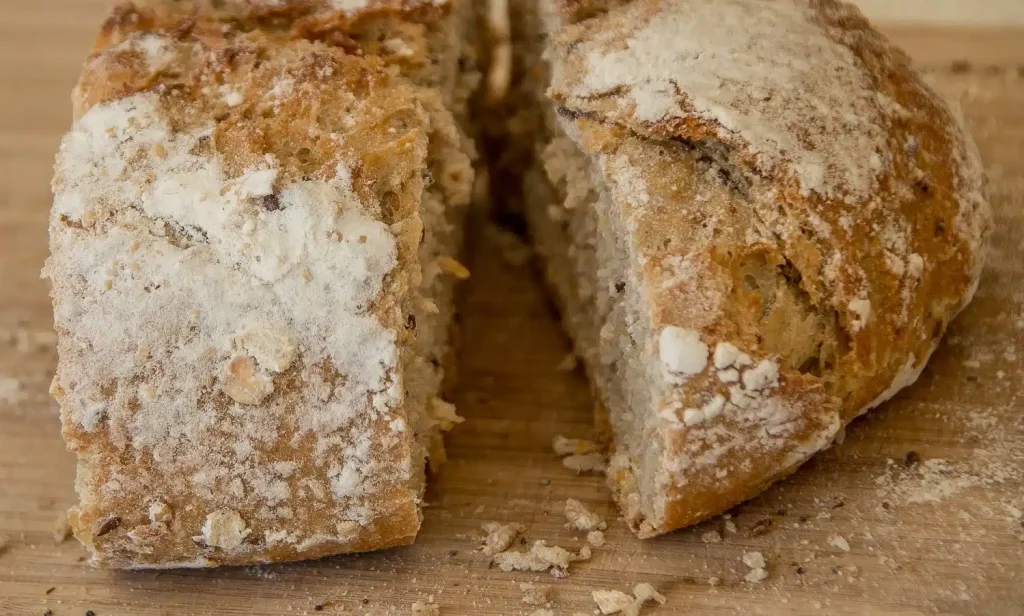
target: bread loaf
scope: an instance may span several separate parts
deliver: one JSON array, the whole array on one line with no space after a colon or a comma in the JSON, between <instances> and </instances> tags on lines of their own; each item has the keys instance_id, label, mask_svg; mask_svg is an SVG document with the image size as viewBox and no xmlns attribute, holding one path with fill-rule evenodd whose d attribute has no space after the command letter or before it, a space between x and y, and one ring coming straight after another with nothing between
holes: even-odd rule
<instances>
[{"instance_id":1,"label":"bread loaf","mask_svg":"<svg viewBox=\"0 0 1024 616\"><path fill-rule=\"evenodd\" d=\"M515 6L513 33L519 62L510 97L518 119L509 140L510 168L527 165L521 201L550 282L612 432L614 452L607 477L629 523L642 538L705 520L758 493L830 444L843 426L916 380L953 317L969 302L978 284L991 222L978 155L958 116L914 72L907 57L871 27L854 6L831 0L545 0Z\"/></svg>"},{"instance_id":2,"label":"bread loaf","mask_svg":"<svg viewBox=\"0 0 1024 616\"><path fill-rule=\"evenodd\" d=\"M916 380L949 324L977 289L991 222L978 155L959 118L912 70L908 61L851 6L832 0L546 0L479 3L450 0L152 0L118 5L105 25L74 95L76 121L57 155L47 275L51 278L60 360L53 386L69 446L79 454L79 505L71 511L72 526L99 563L117 567L213 566L308 558L410 543L417 533L426 471L445 459L441 433L460 420L441 392L456 281L468 275L458 258L474 181L474 133L482 130L492 185L525 215L551 288L589 375L613 451L607 479L630 527L646 538L700 521L759 493L831 443L843 426ZM486 115L471 114L469 101L478 84L476 9L491 23L486 100L506 102Z\"/></svg>"},{"instance_id":3,"label":"bread loaf","mask_svg":"<svg viewBox=\"0 0 1024 616\"><path fill-rule=\"evenodd\" d=\"M60 359L52 390L60 402L65 439L79 457L78 504L69 515L76 535L92 552L94 562L116 567L205 566L269 562L375 549L412 542L419 528L425 459L436 465L444 458L439 432L460 420L440 394L463 225L473 180L473 146L467 135L467 100L476 80L470 3L410 0L347 3L236 1L121 3L109 17L74 95L76 119L57 156L49 265Z\"/></svg>"}]
</instances>

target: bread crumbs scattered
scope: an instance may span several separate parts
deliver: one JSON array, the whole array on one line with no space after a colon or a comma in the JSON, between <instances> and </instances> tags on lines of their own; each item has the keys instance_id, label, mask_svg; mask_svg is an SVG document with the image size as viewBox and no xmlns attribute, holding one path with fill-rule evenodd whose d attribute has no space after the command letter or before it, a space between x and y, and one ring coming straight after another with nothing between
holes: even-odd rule
<instances>
[{"instance_id":1,"label":"bread crumbs scattered","mask_svg":"<svg viewBox=\"0 0 1024 616\"><path fill-rule=\"evenodd\" d=\"M592 454L572 455L563 459L563 465L579 474L586 472L603 473L605 470L605 463L603 454L593 453Z\"/></svg>"},{"instance_id":2,"label":"bread crumbs scattered","mask_svg":"<svg viewBox=\"0 0 1024 616\"><path fill-rule=\"evenodd\" d=\"M768 577L768 573L765 568L766 562L763 556L760 552L747 552L742 555L742 560L744 564L751 568L744 578L747 581L753 583L759 583Z\"/></svg>"},{"instance_id":3,"label":"bread crumbs scattered","mask_svg":"<svg viewBox=\"0 0 1024 616\"><path fill-rule=\"evenodd\" d=\"M714 530L710 530L702 534L701 538L704 543L721 543L723 539L720 533Z\"/></svg>"},{"instance_id":4,"label":"bread crumbs scattered","mask_svg":"<svg viewBox=\"0 0 1024 616\"><path fill-rule=\"evenodd\" d=\"M52 537L55 543L60 544L67 540L72 535L72 529L67 519L66 513L61 512L54 522L51 532Z\"/></svg>"},{"instance_id":5,"label":"bread crumbs scattered","mask_svg":"<svg viewBox=\"0 0 1024 616\"><path fill-rule=\"evenodd\" d=\"M603 547L606 543L606 540L603 532L599 530L595 530L588 533L587 538L589 544L594 547L597 548Z\"/></svg>"},{"instance_id":6,"label":"bread crumbs scattered","mask_svg":"<svg viewBox=\"0 0 1024 616\"><path fill-rule=\"evenodd\" d=\"M453 257L445 255L437 258L437 265L441 271L460 280L468 280L471 276L471 271L464 265Z\"/></svg>"},{"instance_id":7,"label":"bread crumbs scattered","mask_svg":"<svg viewBox=\"0 0 1024 616\"><path fill-rule=\"evenodd\" d=\"M14 404L23 400L25 397L23 390L22 384L18 379L11 377L0 377L0 402L10 404Z\"/></svg>"},{"instance_id":8,"label":"bread crumbs scattered","mask_svg":"<svg viewBox=\"0 0 1024 616\"><path fill-rule=\"evenodd\" d=\"M633 589L634 596L615 590L608 591L604 590L592 591L592 597L602 615L621 614L627 616L637 616L644 605L652 601L662 605L666 603L666 598L662 595L649 583L639 583Z\"/></svg>"},{"instance_id":9,"label":"bread crumbs scattered","mask_svg":"<svg viewBox=\"0 0 1024 616\"><path fill-rule=\"evenodd\" d=\"M751 583L760 583L768 577L768 572L763 568L752 569L744 578L747 581Z\"/></svg>"},{"instance_id":10,"label":"bread crumbs scattered","mask_svg":"<svg viewBox=\"0 0 1024 616\"><path fill-rule=\"evenodd\" d=\"M876 493L885 500L898 502L902 504L939 503L966 490L993 486L1021 480L1024 476L1024 452L1013 449L999 449L987 450L975 449L969 459L960 461L949 461L939 458L929 459L907 468L893 460L889 464L884 474L876 477L875 482L878 487ZM981 426L968 425L972 432L982 433L986 431ZM976 417L970 420L974 423L980 423Z\"/></svg>"},{"instance_id":11,"label":"bread crumbs scattered","mask_svg":"<svg viewBox=\"0 0 1024 616\"><path fill-rule=\"evenodd\" d=\"M725 524L725 528L728 532L733 533L737 533L737 528L735 523L731 520L726 520Z\"/></svg>"},{"instance_id":12,"label":"bread crumbs scattered","mask_svg":"<svg viewBox=\"0 0 1024 616\"><path fill-rule=\"evenodd\" d=\"M579 501L571 498L566 500L564 511L570 529L588 533L597 530L602 531L607 529L607 523L597 514L591 511Z\"/></svg>"},{"instance_id":13,"label":"bread crumbs scattered","mask_svg":"<svg viewBox=\"0 0 1024 616\"><path fill-rule=\"evenodd\" d=\"M622 613L627 607L631 607L635 601L633 597L621 591L615 590L598 590L592 592L592 597L601 613L605 615L611 614Z\"/></svg>"},{"instance_id":14,"label":"bread crumbs scattered","mask_svg":"<svg viewBox=\"0 0 1024 616\"><path fill-rule=\"evenodd\" d=\"M552 444L553 449L556 455L563 456L579 455L596 453L600 451L600 447L596 442L584 439L569 438L559 435L554 437Z\"/></svg>"},{"instance_id":15,"label":"bread crumbs scattered","mask_svg":"<svg viewBox=\"0 0 1024 616\"><path fill-rule=\"evenodd\" d=\"M427 406L428 414L432 421L438 425L444 431L449 431L456 425L463 423L465 419L457 414L455 405L447 402L439 398L432 398Z\"/></svg>"},{"instance_id":16,"label":"bread crumbs scattered","mask_svg":"<svg viewBox=\"0 0 1024 616\"><path fill-rule=\"evenodd\" d=\"M440 607L432 603L414 602L412 605L412 614L419 616L440 616Z\"/></svg>"},{"instance_id":17,"label":"bread crumbs scattered","mask_svg":"<svg viewBox=\"0 0 1024 616\"><path fill-rule=\"evenodd\" d=\"M590 560L592 553L589 546L583 546L577 554L557 546L548 546L545 541L539 540L534 543L529 552L502 552L494 555L492 562L503 571L526 571L541 572L548 571L556 578L566 577L568 568L572 562Z\"/></svg>"},{"instance_id":18,"label":"bread crumbs scattered","mask_svg":"<svg viewBox=\"0 0 1024 616\"><path fill-rule=\"evenodd\" d=\"M763 568L767 565L764 558L760 552L745 552L742 557L742 562L752 569Z\"/></svg>"},{"instance_id":19,"label":"bread crumbs scattered","mask_svg":"<svg viewBox=\"0 0 1024 616\"><path fill-rule=\"evenodd\" d=\"M488 522L483 524L483 530L488 533L483 542L482 552L488 556L493 556L505 551L511 544L517 535L525 531L525 527L521 524L516 523L510 524L503 524L496 522Z\"/></svg>"},{"instance_id":20,"label":"bread crumbs scattered","mask_svg":"<svg viewBox=\"0 0 1024 616\"><path fill-rule=\"evenodd\" d=\"M551 597L552 587L549 585L529 583L522 583L518 586L523 591L524 595L522 599L524 603L533 606L548 606L551 602Z\"/></svg>"},{"instance_id":21,"label":"bread crumbs scattered","mask_svg":"<svg viewBox=\"0 0 1024 616\"><path fill-rule=\"evenodd\" d=\"M828 544L841 550L844 552L849 552L851 548L848 542L844 537L837 535L833 535L828 538Z\"/></svg>"},{"instance_id":22,"label":"bread crumbs scattered","mask_svg":"<svg viewBox=\"0 0 1024 616\"><path fill-rule=\"evenodd\" d=\"M647 603L652 601L656 602L660 605L664 605L666 603L667 599L662 595L649 583L639 583L634 588L634 594L638 602L642 604Z\"/></svg>"}]
</instances>

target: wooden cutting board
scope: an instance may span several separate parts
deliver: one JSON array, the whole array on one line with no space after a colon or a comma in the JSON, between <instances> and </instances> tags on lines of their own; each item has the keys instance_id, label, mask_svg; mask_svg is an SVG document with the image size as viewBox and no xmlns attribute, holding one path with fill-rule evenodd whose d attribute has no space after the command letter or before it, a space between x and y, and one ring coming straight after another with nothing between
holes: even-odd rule
<instances>
[{"instance_id":1,"label":"wooden cutting board","mask_svg":"<svg viewBox=\"0 0 1024 616\"><path fill-rule=\"evenodd\" d=\"M589 436L591 403L582 374L558 369L569 348L530 263L492 237L476 243L462 309L463 351L456 402L467 419L450 437L451 461L430 490L421 540L415 547L292 565L193 572L116 573L88 568L79 544L51 537L61 515L73 502L73 463L60 440L56 406L46 394L55 363L47 287L37 274L47 254L46 233L52 154L70 119L68 94L104 9L100 0L3 0L0 9L0 534L8 539L0 555L0 614L112 615L409 614L415 601L440 605L442 614L530 614L535 608L522 602L521 581L552 584L555 614L593 613L592 590L629 590L637 582L651 582L668 597L667 605L650 609L650 614L1024 614L1024 247L1024 30L892 30L943 93L961 101L986 163L998 223L989 267L975 303L958 319L919 383L892 402L851 426L843 443L820 455L787 481L725 516L660 539L640 543L618 522L600 477L572 475L550 452L553 435ZM590 562L574 564L569 579L499 572L475 549L482 521L523 522L526 538L578 549L580 538L562 527L565 498L578 498L609 519L608 543ZM770 576L760 584L745 582L744 552L761 552Z\"/></svg>"}]
</instances>

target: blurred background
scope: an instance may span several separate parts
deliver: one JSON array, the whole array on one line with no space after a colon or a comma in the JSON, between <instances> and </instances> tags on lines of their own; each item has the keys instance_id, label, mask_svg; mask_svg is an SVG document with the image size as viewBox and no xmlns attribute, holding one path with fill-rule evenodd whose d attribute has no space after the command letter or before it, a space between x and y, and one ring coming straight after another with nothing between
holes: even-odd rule
<instances>
[{"instance_id":1,"label":"blurred background","mask_svg":"<svg viewBox=\"0 0 1024 616\"><path fill-rule=\"evenodd\" d=\"M853 0L871 19L905 22L922 22L934 24L957 25L969 24L980 25L999 25L1024 24L1024 1L1020 0Z\"/></svg>"}]
</instances>

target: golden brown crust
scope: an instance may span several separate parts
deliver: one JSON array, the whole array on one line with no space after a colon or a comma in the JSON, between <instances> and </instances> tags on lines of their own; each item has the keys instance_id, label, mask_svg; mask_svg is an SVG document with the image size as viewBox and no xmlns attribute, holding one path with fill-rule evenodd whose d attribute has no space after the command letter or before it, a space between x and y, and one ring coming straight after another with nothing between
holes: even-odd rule
<instances>
[{"instance_id":1,"label":"golden brown crust","mask_svg":"<svg viewBox=\"0 0 1024 616\"><path fill-rule=\"evenodd\" d=\"M632 521L644 537L691 524L755 494L822 447L841 426L915 380L950 321L974 294L991 222L976 153L957 116L913 71L906 56L870 27L855 8L832 0L706 3L699 0L637 0L631 3L557 2L550 49L554 74L550 95L577 145L594 160L629 225L634 261L643 264L639 282L653 333L674 326L696 331L712 353L720 343L731 343L757 361L778 361L780 385L754 407L777 404L799 418L794 430L769 447L757 433L760 423L736 424L727 418L697 427L664 426L660 460L633 461L635 465L666 476L642 486L644 478L609 476L623 503L629 491L639 489L642 503ZM672 400L698 407L717 394L733 401L730 386L711 367L660 398L659 409ZM749 20L766 47L777 46L774 58L744 52L743 39L717 19ZM828 63L839 73L831 93L787 79ZM857 111L860 127L847 128L825 113L834 94ZM867 154L860 159L818 159L817 150L845 139ZM801 135L802 142L773 157L774 129ZM773 103L788 96L821 101L818 112ZM749 76L740 65L756 57ZM784 82L794 87L790 93L774 89Z\"/></svg>"},{"instance_id":2,"label":"golden brown crust","mask_svg":"<svg viewBox=\"0 0 1024 616\"><path fill-rule=\"evenodd\" d=\"M117 5L103 25L95 45L96 50L107 49L121 43L127 35L156 27L175 36L187 35L197 30L204 36L216 40L229 40L254 32L279 43L294 40L322 41L353 55L375 57L400 68L404 75L423 85L441 86L430 82L432 59L445 50L437 48L445 19L451 16L453 3L448 0L376 0L354 9L345 10L334 8L329 0L290 0L284 3L252 0L170 2L166 0L138 0Z\"/></svg>"},{"instance_id":3,"label":"golden brown crust","mask_svg":"<svg viewBox=\"0 0 1024 616\"><path fill-rule=\"evenodd\" d=\"M346 10L327 0L289 0L282 2L267 0L191 0L187 2L172 2L168 0L136 0L117 5L102 26L97 45L106 47L125 33L150 28L158 21L166 25L173 23L186 24L195 20L220 22L238 29L249 31L257 29L283 36L296 36L316 28L316 24L333 23L341 33L356 34L360 25L392 16L399 16L411 22L426 22L439 19L451 12L450 0L369 0Z\"/></svg>"},{"instance_id":4,"label":"golden brown crust","mask_svg":"<svg viewBox=\"0 0 1024 616\"><path fill-rule=\"evenodd\" d=\"M649 336L639 341L651 404L639 451L621 426L608 479L632 526L643 538L694 523L758 493L829 443L841 426L914 381L949 322L975 291L990 224L976 152L956 117L855 9L835 1L551 0L553 99L574 147L586 157L613 207L633 266L628 287ZM323 358L274 328L259 330L258 343L274 342L276 355L247 349L248 330L227 332L222 321L191 321L195 309L136 324L139 330L180 325L179 338L210 336L209 347L184 364L208 372L194 390L196 415L184 419L190 443L155 430L145 405L166 395L163 381L192 383L194 377L157 358L175 349L166 339L138 340L137 366L88 367L108 350L97 326L91 304L115 319L150 301L133 283L153 277L144 294L163 297L155 276L199 253L204 268L251 256L252 246L240 240L226 262L217 243L239 238L220 221L162 209L153 187L172 143L171 159L218 170L219 193L196 197L206 207L241 207L257 231L281 209L281 191L303 182L348 195L339 210L355 209L396 233L394 263L360 307L399 348L412 338L403 316L416 276L423 171L435 157L431 121L447 102L410 84L437 86L431 59L449 3L407 0L353 3L354 13L322 0L168 3L155 0L119 6L105 25L76 92L76 114L85 123L70 135L59 158L50 265L62 361L55 384L69 445L79 453L81 505L71 513L76 535L112 566L203 566L277 561L410 543L419 526L414 447L402 406L376 406L381 389L360 389L369 420L344 436L337 425L300 430L309 390L328 398L368 368L364 357ZM75 147L83 138L111 148L137 185L83 193L82 181L112 178L99 155ZM777 59L736 48L722 15L766 29L752 45L778 45ZM273 435L243 442L237 432L265 426L262 417L273 417ZM257 278L279 255L265 254L246 265ZM274 190L238 186L270 173ZM199 283L184 293L210 294L216 285ZM698 55L686 46L710 32ZM259 214L243 191L258 191ZM148 151L135 147L165 130ZM823 89L799 75L825 76ZM391 365L381 384L399 378Z\"/></svg>"},{"instance_id":5,"label":"golden brown crust","mask_svg":"<svg viewBox=\"0 0 1024 616\"><path fill-rule=\"evenodd\" d=\"M96 562L115 567L206 566L271 562L382 548L413 542L420 523L412 434L402 403L388 392L354 391L350 402L332 401L365 378L396 382L401 376L388 350L381 357L386 373L374 367L376 360L331 346L329 327L301 329L302 319L349 318L336 302L364 295L369 303L353 307L355 324L364 323L363 346L399 349L411 344L402 303L419 276L420 208L431 121L422 101L431 98L389 68L387 58L349 56L341 49L248 25L240 16L236 28L225 28L223 18L198 9L183 15L177 4L120 5L107 22L75 92L76 124L58 156L49 264L61 358L53 393L61 403L65 440L81 456L77 488L82 502L70 513L76 536L92 550ZM242 244L236 228L206 217L204 208L237 207L242 233L284 233L282 241L349 243L367 259L350 267L380 271L380 278L330 280L313 260L279 268L274 247ZM161 183L197 169L216 169L219 190L195 196L197 212L176 209L187 197L161 206ZM267 304L263 290L304 282L343 292L317 315L313 298L284 296ZM338 191L339 227L361 229L349 238L334 230L321 202L302 200L317 190ZM258 326L283 311L295 328L245 329L243 320L258 313ZM277 220L328 229L323 237L309 237ZM103 164L123 158L126 166L120 177L104 175ZM134 341L115 320L143 319ZM184 280L157 283L166 268L183 268ZM305 17L322 3L292 3L286 5ZM117 347L124 342L139 347L134 359ZM262 189L260 174L268 171L273 185ZM141 200L126 199L120 181ZM149 302L162 302L163 310L149 311ZM96 290L94 276L110 276Z\"/></svg>"}]
</instances>

